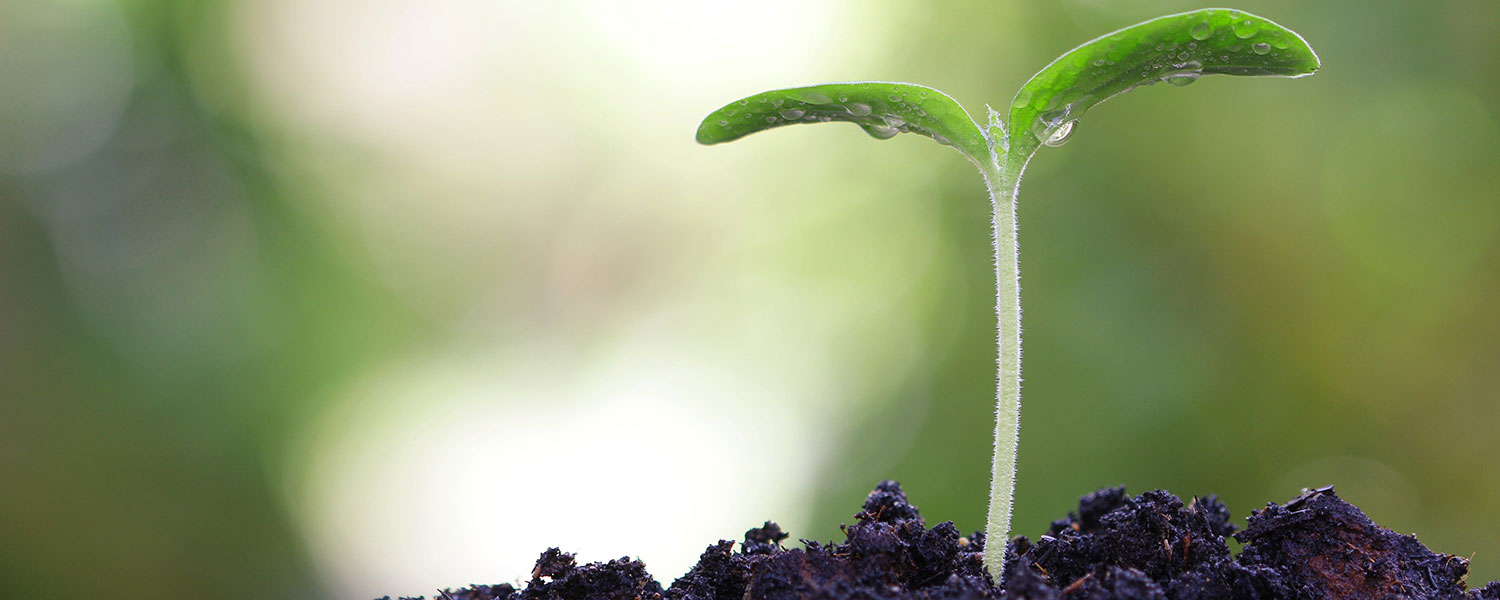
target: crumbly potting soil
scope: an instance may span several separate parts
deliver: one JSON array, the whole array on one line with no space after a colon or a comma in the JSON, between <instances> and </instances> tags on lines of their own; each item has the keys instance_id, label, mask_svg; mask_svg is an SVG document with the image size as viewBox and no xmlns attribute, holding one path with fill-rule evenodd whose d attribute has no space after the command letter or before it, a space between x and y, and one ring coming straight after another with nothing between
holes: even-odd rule
<instances>
[{"instance_id":1,"label":"crumbly potting soil","mask_svg":"<svg viewBox=\"0 0 1500 600\"><path fill-rule=\"evenodd\" d=\"M639 561L626 558L579 566L571 555L552 548L543 553L524 588L478 585L440 593L453 600L703 600L884 599L1127 600L1388 600L1500 600L1500 581L1478 589L1466 589L1467 559L1431 552L1413 536L1402 536L1380 527L1328 488L1307 491L1284 505L1271 504L1250 516L1246 529L1236 532L1225 506L1213 497L1185 502L1166 492L1155 491L1131 497L1121 488L1102 489L1081 499L1077 513L1055 522L1036 542L1017 536L1007 549L1004 592L996 587L982 566L984 534L963 537L950 521L929 528L896 482L886 481L874 488L841 543L802 542L803 548L787 548L788 534L771 522L746 532L743 542L722 541L709 546L693 569L664 590ZM1239 556L1231 556L1224 537L1231 535L1245 545Z\"/></svg>"}]
</instances>

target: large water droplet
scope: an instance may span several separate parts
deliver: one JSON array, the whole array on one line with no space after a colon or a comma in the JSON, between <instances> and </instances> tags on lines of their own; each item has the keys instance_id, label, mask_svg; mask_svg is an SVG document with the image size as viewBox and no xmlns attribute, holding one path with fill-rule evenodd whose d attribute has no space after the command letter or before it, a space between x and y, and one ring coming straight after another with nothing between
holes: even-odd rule
<instances>
[{"instance_id":1,"label":"large water droplet","mask_svg":"<svg viewBox=\"0 0 1500 600\"><path fill-rule=\"evenodd\" d=\"M871 114L872 108L867 104L855 102L847 105L846 109L852 116L865 116Z\"/></svg>"},{"instance_id":2,"label":"large water droplet","mask_svg":"<svg viewBox=\"0 0 1500 600\"><path fill-rule=\"evenodd\" d=\"M1275 48L1284 50L1289 48L1291 44L1288 40L1281 38L1273 40L1272 44Z\"/></svg>"},{"instance_id":3,"label":"large water droplet","mask_svg":"<svg viewBox=\"0 0 1500 600\"><path fill-rule=\"evenodd\" d=\"M788 120L795 120L801 118L805 113L805 111L800 109L785 109L778 111L781 117Z\"/></svg>"},{"instance_id":4,"label":"large water droplet","mask_svg":"<svg viewBox=\"0 0 1500 600\"><path fill-rule=\"evenodd\" d=\"M1013 107L1018 108L1024 107L1030 104L1033 95L1029 89L1022 89L1015 98L1013 102Z\"/></svg>"},{"instance_id":5,"label":"large water droplet","mask_svg":"<svg viewBox=\"0 0 1500 600\"><path fill-rule=\"evenodd\" d=\"M1076 128L1077 120L1075 119L1066 122L1051 132L1043 142L1046 146L1053 147L1058 147L1063 145L1069 140Z\"/></svg>"},{"instance_id":6,"label":"large water droplet","mask_svg":"<svg viewBox=\"0 0 1500 600\"><path fill-rule=\"evenodd\" d=\"M1205 40L1209 38L1213 31L1213 27L1207 22L1200 22L1192 27L1190 30L1190 36L1196 40Z\"/></svg>"},{"instance_id":7,"label":"large water droplet","mask_svg":"<svg viewBox=\"0 0 1500 600\"><path fill-rule=\"evenodd\" d=\"M1244 39L1248 39L1254 36L1260 28L1256 22L1248 20L1241 20L1233 23L1232 28L1237 38Z\"/></svg>"},{"instance_id":8,"label":"large water droplet","mask_svg":"<svg viewBox=\"0 0 1500 600\"><path fill-rule=\"evenodd\" d=\"M1255 43L1252 47L1255 54L1260 55L1264 55L1270 52L1271 48L1269 44L1261 42L1263 43Z\"/></svg>"},{"instance_id":9,"label":"large water droplet","mask_svg":"<svg viewBox=\"0 0 1500 600\"><path fill-rule=\"evenodd\" d=\"M779 107L784 104L785 100L780 98L776 98L771 100L771 104L775 107Z\"/></svg>"},{"instance_id":10,"label":"large water droplet","mask_svg":"<svg viewBox=\"0 0 1500 600\"><path fill-rule=\"evenodd\" d=\"M887 126L893 128L898 128L903 126L906 124L903 118L896 115L884 115L880 117Z\"/></svg>"},{"instance_id":11,"label":"large water droplet","mask_svg":"<svg viewBox=\"0 0 1500 600\"><path fill-rule=\"evenodd\" d=\"M900 130L895 127L884 126L880 125L871 125L865 129L868 134L877 139L889 139L900 133Z\"/></svg>"},{"instance_id":12,"label":"large water droplet","mask_svg":"<svg viewBox=\"0 0 1500 600\"><path fill-rule=\"evenodd\" d=\"M1175 73L1167 75L1162 79L1171 85L1179 87L1190 85L1198 79L1201 74L1197 72L1185 72L1181 73Z\"/></svg>"},{"instance_id":13,"label":"large water droplet","mask_svg":"<svg viewBox=\"0 0 1500 600\"><path fill-rule=\"evenodd\" d=\"M828 96L811 90L797 90L790 95L796 99L811 104L827 104L832 101Z\"/></svg>"}]
</instances>

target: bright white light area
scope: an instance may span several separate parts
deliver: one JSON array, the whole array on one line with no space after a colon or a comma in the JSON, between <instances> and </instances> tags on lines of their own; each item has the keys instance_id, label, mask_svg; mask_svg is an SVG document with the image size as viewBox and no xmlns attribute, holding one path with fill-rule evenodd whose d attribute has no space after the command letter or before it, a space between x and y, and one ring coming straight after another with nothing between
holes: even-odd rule
<instances>
[{"instance_id":1,"label":"bright white light area","mask_svg":"<svg viewBox=\"0 0 1500 600\"><path fill-rule=\"evenodd\" d=\"M535 166L538 159L563 159L616 140L670 128L672 137L690 140L701 113L735 93L827 75L828 64L847 64L861 55L843 48L833 32L861 15L836 2L803 3L796 0L767 0L752 6L695 0L578 0L553 2L473 0L426 2L414 0L255 0L241 3L230 15L237 51L252 83L252 99L270 120L290 125L298 138L311 134L329 140L377 145L381 152L436 172L459 176L492 177L497 166ZM664 122L662 114L681 122ZM514 171L524 178L529 168Z\"/></svg>"},{"instance_id":2,"label":"bright white light area","mask_svg":"<svg viewBox=\"0 0 1500 600\"><path fill-rule=\"evenodd\" d=\"M801 526L804 507L794 502L807 495L820 454L806 423L791 413L785 390L773 390L702 359L638 346L639 351L593 371L566 372L544 350L498 357L441 359L376 375L352 391L308 433L291 460L298 474L290 490L312 552L338 598L430 593L434 587L524 581L541 551L553 546L578 553L581 563L638 556L664 586L685 572L708 544L720 539L739 539L743 531L773 517L788 528Z\"/></svg>"}]
</instances>

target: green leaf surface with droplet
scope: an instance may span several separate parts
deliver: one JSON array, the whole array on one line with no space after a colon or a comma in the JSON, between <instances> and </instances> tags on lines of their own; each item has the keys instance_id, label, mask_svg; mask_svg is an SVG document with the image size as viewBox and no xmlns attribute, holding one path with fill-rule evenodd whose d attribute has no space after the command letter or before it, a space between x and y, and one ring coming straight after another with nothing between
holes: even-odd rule
<instances>
[{"instance_id":1,"label":"green leaf surface with droplet","mask_svg":"<svg viewBox=\"0 0 1500 600\"><path fill-rule=\"evenodd\" d=\"M1298 34L1265 18L1234 9L1204 9L1157 18L1101 36L1068 52L1033 76L1018 92L1009 111L1009 162L1024 161L1046 140L1065 141L1077 119L1092 106L1137 87L1165 81L1171 84L1187 85L1203 75L1218 74L1249 76L1300 77L1314 73L1320 64L1316 54Z\"/></svg>"},{"instance_id":2,"label":"green leaf surface with droplet","mask_svg":"<svg viewBox=\"0 0 1500 600\"><path fill-rule=\"evenodd\" d=\"M850 121L876 139L887 139L906 132L921 134L958 149L975 161L988 162L990 153L985 137L970 115L951 97L933 88L905 83L883 82L851 82L815 85L762 92L730 103L708 115L697 128L697 141L708 145L731 141L759 131L795 124Z\"/></svg>"}]
</instances>

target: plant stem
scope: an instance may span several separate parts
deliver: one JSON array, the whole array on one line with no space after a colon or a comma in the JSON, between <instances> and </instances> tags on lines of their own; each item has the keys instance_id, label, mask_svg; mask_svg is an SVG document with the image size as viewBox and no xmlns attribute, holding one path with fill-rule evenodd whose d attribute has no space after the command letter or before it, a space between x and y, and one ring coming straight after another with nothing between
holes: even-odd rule
<instances>
[{"instance_id":1,"label":"plant stem","mask_svg":"<svg viewBox=\"0 0 1500 600\"><path fill-rule=\"evenodd\" d=\"M996 279L997 365L996 425L990 499L986 530L984 563L996 585L1002 585L1004 557L1009 534L1015 483L1020 402L1020 306L1016 216L1016 194L1025 162L1007 153L1003 168L997 159L981 167L992 204L992 242Z\"/></svg>"}]
</instances>

